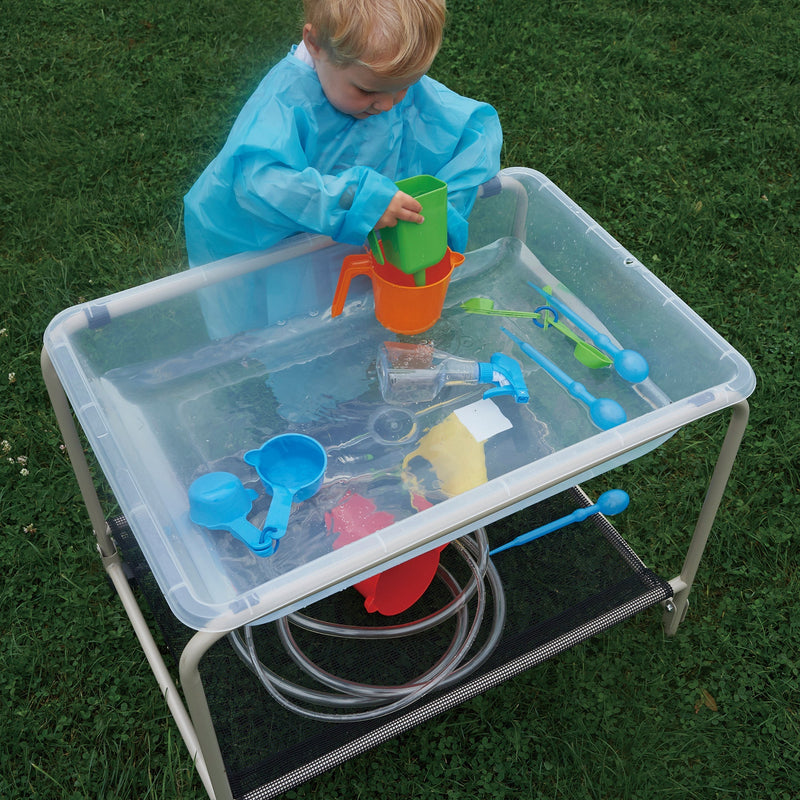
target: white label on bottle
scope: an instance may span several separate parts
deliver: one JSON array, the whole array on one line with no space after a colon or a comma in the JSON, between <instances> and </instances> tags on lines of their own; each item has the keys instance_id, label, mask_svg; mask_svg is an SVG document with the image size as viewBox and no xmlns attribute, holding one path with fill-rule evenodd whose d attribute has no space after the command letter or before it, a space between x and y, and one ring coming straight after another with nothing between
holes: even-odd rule
<instances>
[{"instance_id":1,"label":"white label on bottle","mask_svg":"<svg viewBox=\"0 0 800 800\"><path fill-rule=\"evenodd\" d=\"M483 399L454 411L456 416L478 442L482 442L503 431L510 429L512 425L491 399Z\"/></svg>"}]
</instances>

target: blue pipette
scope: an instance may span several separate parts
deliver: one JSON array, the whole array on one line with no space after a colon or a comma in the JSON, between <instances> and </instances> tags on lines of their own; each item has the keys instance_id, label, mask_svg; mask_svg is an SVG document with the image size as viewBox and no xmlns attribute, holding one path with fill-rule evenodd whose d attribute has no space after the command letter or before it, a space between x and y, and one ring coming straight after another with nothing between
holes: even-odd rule
<instances>
[{"instance_id":1,"label":"blue pipette","mask_svg":"<svg viewBox=\"0 0 800 800\"><path fill-rule=\"evenodd\" d=\"M520 347L522 351L548 372L548 374L568 390L569 394L585 403L589 409L591 421L603 430L607 430L625 422L627 418L624 409L615 400L607 398L596 398L586 389L584 385L573 379L537 350L504 327L500 327L502 331Z\"/></svg>"},{"instance_id":2,"label":"blue pipette","mask_svg":"<svg viewBox=\"0 0 800 800\"><path fill-rule=\"evenodd\" d=\"M614 489L602 493L595 504L588 507L579 509L566 516L532 530L515 538L511 541L490 551L489 555L492 556L511 548L526 544L549 533L553 532L573 523L581 522L597 512L607 515L612 515L623 511L627 508L630 501L629 495L622 490Z\"/></svg>"},{"instance_id":3,"label":"blue pipette","mask_svg":"<svg viewBox=\"0 0 800 800\"><path fill-rule=\"evenodd\" d=\"M571 321L592 340L594 344L607 352L612 356L615 369L620 376L631 383L637 383L646 379L649 373L649 365L643 356L635 350L623 349L614 344L608 336L602 334L563 303L528 280L528 284L543 296L549 304Z\"/></svg>"}]
</instances>

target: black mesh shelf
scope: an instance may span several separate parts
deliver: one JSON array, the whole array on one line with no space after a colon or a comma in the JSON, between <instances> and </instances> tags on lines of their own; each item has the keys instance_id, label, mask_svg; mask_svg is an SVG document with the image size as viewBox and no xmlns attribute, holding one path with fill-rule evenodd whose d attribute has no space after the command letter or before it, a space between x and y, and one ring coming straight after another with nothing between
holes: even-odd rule
<instances>
[{"instance_id":1,"label":"black mesh shelf","mask_svg":"<svg viewBox=\"0 0 800 800\"><path fill-rule=\"evenodd\" d=\"M672 595L671 585L649 571L604 516L596 514L581 522L522 547L499 554L493 559L503 584L507 605L502 640L487 661L459 684L427 695L402 711L367 722L323 722L304 718L280 707L266 692L250 668L237 655L226 638L214 645L201 663L201 675L234 798L271 798L497 685ZM437 661L453 633L446 623L429 634L378 643L353 642L292 630L305 652L332 673L363 682L401 684ZM193 633L172 616L122 516L109 521L118 546L176 662ZM491 546L502 544L517 535L591 504L583 491L576 487L498 522L487 529ZM365 613L361 596L352 588L305 609L309 615L353 625L386 624L386 619ZM279 642L274 623L253 629L259 659L292 681L307 681ZM400 622L433 613L451 598L441 581L436 581L413 608L391 621ZM442 562L460 581L468 573L450 546L442 553ZM486 629L491 623L491 607L483 624Z\"/></svg>"}]
</instances>

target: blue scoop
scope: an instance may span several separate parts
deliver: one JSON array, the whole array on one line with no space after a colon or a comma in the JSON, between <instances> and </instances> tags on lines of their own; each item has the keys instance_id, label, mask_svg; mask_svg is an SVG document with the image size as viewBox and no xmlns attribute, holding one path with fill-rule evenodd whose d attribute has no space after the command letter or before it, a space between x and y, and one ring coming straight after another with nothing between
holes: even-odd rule
<instances>
[{"instance_id":1,"label":"blue scoop","mask_svg":"<svg viewBox=\"0 0 800 800\"><path fill-rule=\"evenodd\" d=\"M276 548L271 537L266 536L246 519L251 510L253 500L258 496L254 490L245 488L240 479L228 472L211 472L196 479L189 488L190 517L193 522L213 530L227 530L259 555L266 556L273 554Z\"/></svg>"},{"instance_id":2,"label":"blue scoop","mask_svg":"<svg viewBox=\"0 0 800 800\"><path fill-rule=\"evenodd\" d=\"M622 490L614 489L601 494L594 505L576 510L570 514L539 527L519 536L507 543L490 551L489 555L491 556L511 548L526 544L536 539L574 523L583 521L597 512L607 515L612 515L623 511L628 507L630 499L628 494Z\"/></svg>"},{"instance_id":3,"label":"blue scoop","mask_svg":"<svg viewBox=\"0 0 800 800\"><path fill-rule=\"evenodd\" d=\"M308 499L316 493L322 484L327 464L326 450L313 438L302 434L290 433L274 437L259 448L245 453L244 461L254 467L267 491L273 496L262 533L278 541L286 532L292 503Z\"/></svg>"},{"instance_id":4,"label":"blue scoop","mask_svg":"<svg viewBox=\"0 0 800 800\"><path fill-rule=\"evenodd\" d=\"M264 527L260 532L247 518L257 494L254 490L245 488L239 478L228 472L211 472L196 479L189 488L190 517L193 522L213 530L227 530L261 556L273 555L286 531L293 501L303 501L315 494L321 486L327 464L327 456L323 447L313 438L300 434L284 434L271 438L259 449L248 451L244 456L244 461L254 467L266 489L272 497Z\"/></svg>"}]
</instances>

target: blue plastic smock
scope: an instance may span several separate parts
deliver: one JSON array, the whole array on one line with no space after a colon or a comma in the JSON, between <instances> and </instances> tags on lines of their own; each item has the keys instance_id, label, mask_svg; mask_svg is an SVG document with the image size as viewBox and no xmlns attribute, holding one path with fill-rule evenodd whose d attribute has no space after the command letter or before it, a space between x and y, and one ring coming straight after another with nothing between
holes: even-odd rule
<instances>
[{"instance_id":1,"label":"blue plastic smock","mask_svg":"<svg viewBox=\"0 0 800 800\"><path fill-rule=\"evenodd\" d=\"M467 222L479 185L498 173L502 134L498 116L490 105L460 96L427 75L410 87L404 99L389 111L361 120L339 112L326 100L314 68L289 53L267 75L241 111L222 150L185 196L185 230L190 266L196 266L239 253L264 249L297 232L321 233L343 243L361 246L397 191L394 181L420 174L431 174L448 184L448 233L450 248L462 252L467 243ZM218 298L203 305L210 331L216 337L269 323L258 306L258 296L268 289L243 282L244 297Z\"/></svg>"}]
</instances>

